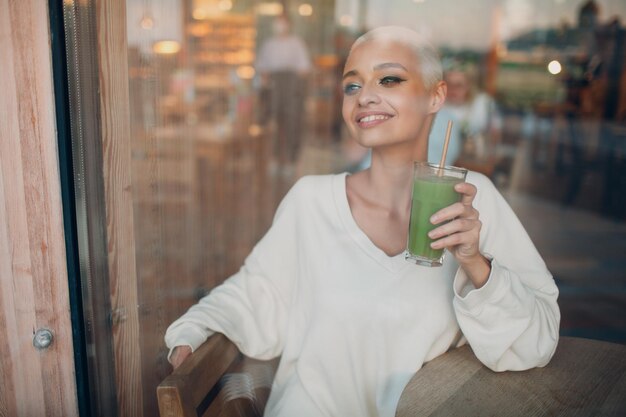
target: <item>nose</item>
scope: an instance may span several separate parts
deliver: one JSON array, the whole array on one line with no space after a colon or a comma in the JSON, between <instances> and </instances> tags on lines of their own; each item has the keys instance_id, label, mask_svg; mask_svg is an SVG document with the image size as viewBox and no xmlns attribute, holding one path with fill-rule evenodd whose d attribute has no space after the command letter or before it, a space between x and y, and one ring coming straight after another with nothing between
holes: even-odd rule
<instances>
[{"instance_id":1,"label":"nose","mask_svg":"<svg viewBox=\"0 0 626 417\"><path fill-rule=\"evenodd\" d=\"M375 87L374 87L367 84L362 86L359 93L358 102L359 106L364 107L368 106L370 104L375 104L379 102L380 98L377 93Z\"/></svg>"}]
</instances>

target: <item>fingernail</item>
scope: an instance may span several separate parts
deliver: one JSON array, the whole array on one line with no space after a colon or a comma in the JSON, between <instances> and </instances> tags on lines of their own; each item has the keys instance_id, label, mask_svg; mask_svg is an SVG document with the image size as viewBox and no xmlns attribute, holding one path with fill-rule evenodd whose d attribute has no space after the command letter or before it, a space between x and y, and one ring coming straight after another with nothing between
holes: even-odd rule
<instances>
[{"instance_id":1,"label":"fingernail","mask_svg":"<svg viewBox=\"0 0 626 417\"><path fill-rule=\"evenodd\" d=\"M434 216L431 216L430 221L433 225L434 224L437 222L438 218L438 217L433 215Z\"/></svg>"}]
</instances>

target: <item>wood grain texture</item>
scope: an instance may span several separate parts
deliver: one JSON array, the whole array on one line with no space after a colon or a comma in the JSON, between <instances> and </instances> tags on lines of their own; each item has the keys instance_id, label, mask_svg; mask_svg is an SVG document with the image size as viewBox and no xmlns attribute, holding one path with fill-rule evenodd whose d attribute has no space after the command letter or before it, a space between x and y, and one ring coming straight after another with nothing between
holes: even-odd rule
<instances>
[{"instance_id":1,"label":"wood grain texture","mask_svg":"<svg viewBox=\"0 0 626 417\"><path fill-rule=\"evenodd\" d=\"M142 389L142 358L138 310L137 282L131 177L131 155L126 20L125 2L96 0L96 9L100 90L100 102L103 154L103 170L105 194L110 289L118 405L119 417L130 417L152 415L144 406L145 401Z\"/></svg>"},{"instance_id":2,"label":"wood grain texture","mask_svg":"<svg viewBox=\"0 0 626 417\"><path fill-rule=\"evenodd\" d=\"M428 363L412 378L401 397L396 416L447 416L451 415L478 416L496 415L501 416L529 416L533 415L584 416L596 415L611 416L622 416L626 414L626 346L593 340L564 337L560 341L554 357L546 367L519 372L494 373L479 363L468 346L451 351Z\"/></svg>"},{"instance_id":3,"label":"wood grain texture","mask_svg":"<svg viewBox=\"0 0 626 417\"><path fill-rule=\"evenodd\" d=\"M235 345L222 334L214 334L175 371L160 384L157 389L158 400L161 417L197 417L196 409L211 390L216 385L220 378L241 355Z\"/></svg>"},{"instance_id":4,"label":"wood grain texture","mask_svg":"<svg viewBox=\"0 0 626 417\"><path fill-rule=\"evenodd\" d=\"M272 383L280 358L269 360L257 360L242 355L234 344L221 334L215 334L166 379L161 382L157 389L160 417L258 417L262 415L269 397Z\"/></svg>"},{"instance_id":5,"label":"wood grain texture","mask_svg":"<svg viewBox=\"0 0 626 417\"><path fill-rule=\"evenodd\" d=\"M0 56L4 57L0 70L0 112L2 119L0 126L0 370L0 415L15 416L77 416L77 411L66 263L56 141L48 16L47 8L37 1L0 0ZM50 328L54 334L54 343L45 351L37 351L32 345L33 333L40 328Z\"/></svg>"}]
</instances>

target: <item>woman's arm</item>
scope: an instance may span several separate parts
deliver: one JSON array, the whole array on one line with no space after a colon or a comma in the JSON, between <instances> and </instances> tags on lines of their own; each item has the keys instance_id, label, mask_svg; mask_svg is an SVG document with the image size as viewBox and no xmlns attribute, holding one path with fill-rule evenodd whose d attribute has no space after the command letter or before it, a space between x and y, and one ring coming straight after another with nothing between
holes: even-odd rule
<instances>
[{"instance_id":1,"label":"woman's arm","mask_svg":"<svg viewBox=\"0 0 626 417\"><path fill-rule=\"evenodd\" d=\"M464 207L451 208L447 214L458 218L448 224L446 243L461 265L454 282L455 297L454 305L459 325L478 358L487 366L496 371L526 369L547 364L556 348L560 318L557 302L558 291L553 279L525 230L507 203L487 178L473 172L468 181L476 183L478 191L473 196L471 191L465 194L461 203ZM480 262L486 262L484 270L480 268Z\"/></svg>"},{"instance_id":2,"label":"woman's arm","mask_svg":"<svg viewBox=\"0 0 626 417\"><path fill-rule=\"evenodd\" d=\"M298 187L294 186L280 205L270 229L254 248L239 271L209 293L183 315L169 326L165 336L166 345L170 348L170 362L181 361L178 354L185 353L186 349L173 349L182 346L188 347L190 351L194 351L211 335L216 332L223 333L246 355L261 359L268 359L279 355L282 350L284 335L291 298L291 290L295 275L297 258L296 229L298 194Z\"/></svg>"}]
</instances>

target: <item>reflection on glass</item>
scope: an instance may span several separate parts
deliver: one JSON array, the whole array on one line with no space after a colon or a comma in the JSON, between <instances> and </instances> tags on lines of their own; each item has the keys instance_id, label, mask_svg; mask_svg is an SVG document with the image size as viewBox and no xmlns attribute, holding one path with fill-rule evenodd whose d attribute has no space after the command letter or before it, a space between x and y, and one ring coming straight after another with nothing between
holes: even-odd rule
<instances>
[{"instance_id":1,"label":"reflection on glass","mask_svg":"<svg viewBox=\"0 0 626 417\"><path fill-rule=\"evenodd\" d=\"M626 84L624 80L625 31L620 20L626 18L626 7L618 2L487 2L437 1L407 2L332 0L293 2L210 0L127 0L128 55L132 140L132 174L138 284L138 307L141 314L144 415L157 415L154 388L169 370L162 339L167 325L200 297L237 270L247 254L264 233L282 196L300 175L356 170L367 166L367 152L349 138L341 120L342 93L339 85L349 45L365 28L385 24L404 24L419 30L440 48L450 89L448 105L436 121L432 137L442 137L437 128L449 118L457 120L457 152L453 162L488 175L507 195L540 197L553 204L563 204L624 220L626 117ZM551 260L550 240L538 234L534 238L556 276L578 278L581 273ZM605 323L607 338L623 340L611 325ZM593 270L598 282L603 282L602 271ZM289 52L286 45L295 45L299 52ZM270 51L272 42L280 48Z\"/></svg>"}]
</instances>

